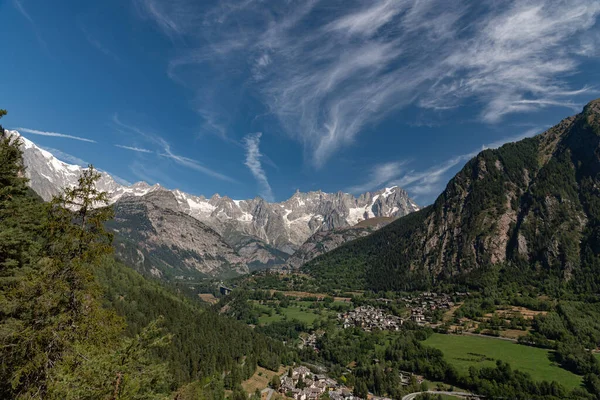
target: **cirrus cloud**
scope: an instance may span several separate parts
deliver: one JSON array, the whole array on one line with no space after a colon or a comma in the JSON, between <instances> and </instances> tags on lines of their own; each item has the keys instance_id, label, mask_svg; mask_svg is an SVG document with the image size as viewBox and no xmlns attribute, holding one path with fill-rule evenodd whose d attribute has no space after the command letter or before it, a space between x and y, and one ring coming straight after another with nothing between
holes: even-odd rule
<instances>
[{"instance_id":1,"label":"cirrus cloud","mask_svg":"<svg viewBox=\"0 0 600 400\"><path fill-rule=\"evenodd\" d=\"M43 136L63 138L75 140L92 143L98 143L94 140L82 137L65 134L61 133L45 131L38 130L21 127L14 128L19 131L24 132L31 134Z\"/></svg>"},{"instance_id":2,"label":"cirrus cloud","mask_svg":"<svg viewBox=\"0 0 600 400\"><path fill-rule=\"evenodd\" d=\"M261 132L250 134L244 138L244 142L246 150L246 157L245 164L250 170L257 181L261 189L260 195L269 202L273 202L274 198L271 187L269 183L265 172L260 161L263 156L260 151L259 144L260 146L260 139L263 134Z\"/></svg>"},{"instance_id":3,"label":"cirrus cloud","mask_svg":"<svg viewBox=\"0 0 600 400\"><path fill-rule=\"evenodd\" d=\"M458 0L350 1L265 2L248 0L240 3L223 0L207 12L205 6L191 0L136 0L137 7L167 34L185 38L186 46L179 46L176 57L169 61L169 77L195 90L203 105L201 114L222 117L232 97L250 92L258 98L287 134L305 145L310 163L317 168L325 165L338 150L353 143L360 133L375 126L394 110L412 105L433 113L449 113L467 102L479 104L479 119L487 123L497 123L510 114L531 112L548 107L578 108L595 89L589 86L573 87L567 79L578 72L582 56L598 57L599 41L581 39L599 30L600 1L594 0L521 0L466 2ZM196 72L200 66L224 77L214 80L214 88ZM218 90L231 81L243 83L230 91Z\"/></svg>"}]
</instances>

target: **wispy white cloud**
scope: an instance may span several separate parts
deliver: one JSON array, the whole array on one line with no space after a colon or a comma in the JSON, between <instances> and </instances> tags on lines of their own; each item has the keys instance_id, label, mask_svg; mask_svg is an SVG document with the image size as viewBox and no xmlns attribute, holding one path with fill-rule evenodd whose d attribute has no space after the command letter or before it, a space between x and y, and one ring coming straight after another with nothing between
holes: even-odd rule
<instances>
[{"instance_id":1,"label":"wispy white cloud","mask_svg":"<svg viewBox=\"0 0 600 400\"><path fill-rule=\"evenodd\" d=\"M457 0L381 0L372 2L316 0L304 2L256 1L234 2L223 0L208 12L202 3L189 0L135 0L166 34L186 37L186 47L169 64L169 77L194 89L206 104L228 104L231 97L249 91L260 99L286 132L304 144L314 167L323 166L339 148L353 143L357 135L376 124L392 111L412 104L434 113L448 112L467 102L481 105L480 120L495 124L510 114L531 112L547 107L577 107L594 88L571 88L566 79L577 72L581 55L599 56L600 41L580 39L597 26L600 4L597 0L520 0L468 2ZM239 91L213 90L192 71L199 64L228 79L215 79L214 87L221 89L230 79L244 83ZM210 109L213 116L232 111L223 106ZM231 65L245 65L249 68L231 68Z\"/></svg>"},{"instance_id":2,"label":"wispy white cloud","mask_svg":"<svg viewBox=\"0 0 600 400\"><path fill-rule=\"evenodd\" d=\"M343 31L349 34L368 35L372 35L385 25L391 22L394 17L401 12L406 7L400 1L392 0L379 1L381 2L366 3L367 6L347 15L343 16L327 26L329 29Z\"/></svg>"},{"instance_id":3,"label":"wispy white cloud","mask_svg":"<svg viewBox=\"0 0 600 400\"><path fill-rule=\"evenodd\" d=\"M357 193L380 189L384 186L397 185L407 190L416 199L421 199L426 202L433 201L435 196L442 192L446 183L454 172L481 151L488 149L495 149L507 143L515 142L541 133L544 127L534 127L519 134L501 139L481 146L481 148L468 153L455 156L437 165L421 170L408 169L409 161L395 161L375 165L364 183L348 188L348 192Z\"/></svg>"},{"instance_id":4,"label":"wispy white cloud","mask_svg":"<svg viewBox=\"0 0 600 400\"><path fill-rule=\"evenodd\" d=\"M347 191L354 193L360 193L375 189L379 189L392 180L398 177L402 172L402 167L407 163L404 161L394 161L375 165L369 175L369 179L365 182L361 184L350 187Z\"/></svg>"},{"instance_id":5,"label":"wispy white cloud","mask_svg":"<svg viewBox=\"0 0 600 400\"><path fill-rule=\"evenodd\" d=\"M94 140L85 138L61 133L44 131L20 127L14 128L21 132L25 132L31 134L43 136L56 137L69 139L93 143L98 143Z\"/></svg>"},{"instance_id":6,"label":"wispy white cloud","mask_svg":"<svg viewBox=\"0 0 600 400\"><path fill-rule=\"evenodd\" d=\"M90 164L86 161L82 160L82 159L54 148L46 147L41 147L45 150L49 152L53 155L58 159L64 162L71 164L77 165L82 167L86 167Z\"/></svg>"},{"instance_id":7,"label":"wispy white cloud","mask_svg":"<svg viewBox=\"0 0 600 400\"><path fill-rule=\"evenodd\" d=\"M261 190L260 195L266 200L270 202L274 202L274 197L264 169L263 169L260 161L262 156L259 146L262 134L259 131L258 133L248 134L244 139L246 150L246 158L245 165L248 167L260 186Z\"/></svg>"},{"instance_id":8,"label":"wispy white cloud","mask_svg":"<svg viewBox=\"0 0 600 400\"><path fill-rule=\"evenodd\" d=\"M153 153L153 151L143 148L134 147L116 144L113 146L120 148L137 152L144 153Z\"/></svg>"},{"instance_id":9,"label":"wispy white cloud","mask_svg":"<svg viewBox=\"0 0 600 400\"><path fill-rule=\"evenodd\" d=\"M77 25L84 35L85 39L95 48L102 53L118 62L122 61L118 55L117 55L98 39L94 37L86 26L80 17L77 22Z\"/></svg>"},{"instance_id":10,"label":"wispy white cloud","mask_svg":"<svg viewBox=\"0 0 600 400\"><path fill-rule=\"evenodd\" d=\"M22 0L13 0L13 4L16 10L28 21L31 26L34 33L41 47L48 53L48 49L47 44L40 34L36 24L31 16L27 11Z\"/></svg>"},{"instance_id":11,"label":"wispy white cloud","mask_svg":"<svg viewBox=\"0 0 600 400\"><path fill-rule=\"evenodd\" d=\"M159 155L169 158L173 160L178 164L195 170L209 176L225 181L232 183L237 183L236 180L226 175L204 166L197 161L187 157L182 156L175 154L171 151L170 146L165 142L164 152Z\"/></svg>"},{"instance_id":12,"label":"wispy white cloud","mask_svg":"<svg viewBox=\"0 0 600 400\"><path fill-rule=\"evenodd\" d=\"M137 134L149 142L159 147L162 150L155 152L160 156L167 158L174 161L179 165L192 169L214 178L233 183L237 183L236 180L228 176L205 166L193 159L183 156L177 154L172 151L170 143L158 135L146 132L135 126L123 123L119 118L117 114L115 114L112 119L113 123L120 128Z\"/></svg>"},{"instance_id":13,"label":"wispy white cloud","mask_svg":"<svg viewBox=\"0 0 600 400\"><path fill-rule=\"evenodd\" d=\"M24 16L27 21L33 25L35 25L33 20L29 14L26 10L21 0L13 0L13 4L18 11Z\"/></svg>"},{"instance_id":14,"label":"wispy white cloud","mask_svg":"<svg viewBox=\"0 0 600 400\"><path fill-rule=\"evenodd\" d=\"M183 34L190 29L197 29L202 19L198 13L198 9L190 1L184 0L171 0L167 1L155 0L132 0L140 16L153 20L162 31L171 38L175 38ZM194 2L199 6L203 2Z\"/></svg>"}]
</instances>

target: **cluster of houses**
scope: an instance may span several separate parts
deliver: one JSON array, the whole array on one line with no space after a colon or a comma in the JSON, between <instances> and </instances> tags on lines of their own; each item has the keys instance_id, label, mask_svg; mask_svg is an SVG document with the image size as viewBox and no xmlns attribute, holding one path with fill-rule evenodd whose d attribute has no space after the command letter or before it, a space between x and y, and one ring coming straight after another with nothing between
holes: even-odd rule
<instances>
[{"instance_id":1,"label":"cluster of houses","mask_svg":"<svg viewBox=\"0 0 600 400\"><path fill-rule=\"evenodd\" d=\"M305 348L309 348L313 350L314 351L318 352L317 344L317 340L319 336L322 336L322 334L312 333L311 334L303 335L301 333L300 339L300 343L298 347L301 349Z\"/></svg>"},{"instance_id":2,"label":"cluster of houses","mask_svg":"<svg viewBox=\"0 0 600 400\"><path fill-rule=\"evenodd\" d=\"M342 320L342 325L344 329L355 326L364 329L365 331L380 330L390 330L394 331L399 330L402 324L403 320L396 316L386 313L381 309L370 306L360 306L349 312L338 314L338 319Z\"/></svg>"},{"instance_id":3,"label":"cluster of houses","mask_svg":"<svg viewBox=\"0 0 600 400\"><path fill-rule=\"evenodd\" d=\"M382 309L376 308L372 306L360 306L349 312L338 314L338 319L341 320L343 328L347 328L356 326L362 328L367 331L378 330L399 330L403 323L403 319L399 317L385 313ZM410 319L419 324L426 324L431 322L431 313L436 310L444 310L449 309L455 305L452 296L457 297L469 296L469 293L461 293L457 292L452 295L432 292L425 292L415 296L409 295L400 299L410 311ZM378 299L378 301L389 303L391 299Z\"/></svg>"},{"instance_id":4,"label":"cluster of houses","mask_svg":"<svg viewBox=\"0 0 600 400\"><path fill-rule=\"evenodd\" d=\"M316 400L322 397L323 394L327 392L331 400L364 400L361 398L353 395L351 390L345 386L339 384L334 380L324 375L314 374L306 366L300 366L292 369L292 376L286 374L281 377L281 381L280 392L285 394L295 400Z\"/></svg>"},{"instance_id":5,"label":"cluster of houses","mask_svg":"<svg viewBox=\"0 0 600 400\"><path fill-rule=\"evenodd\" d=\"M450 295L432 292L425 292L415 296L407 296L400 299L403 301L410 310L410 319L420 324L424 324L431 321L430 312L440 309L449 309L455 305ZM457 297L467 296L469 293L457 293L453 294Z\"/></svg>"}]
</instances>

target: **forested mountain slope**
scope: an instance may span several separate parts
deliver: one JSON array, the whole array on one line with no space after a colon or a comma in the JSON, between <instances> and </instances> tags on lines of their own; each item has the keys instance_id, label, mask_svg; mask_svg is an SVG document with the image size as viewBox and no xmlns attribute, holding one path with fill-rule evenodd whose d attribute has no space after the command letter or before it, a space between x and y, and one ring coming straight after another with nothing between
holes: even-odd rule
<instances>
[{"instance_id":1,"label":"forested mountain slope","mask_svg":"<svg viewBox=\"0 0 600 400\"><path fill-rule=\"evenodd\" d=\"M253 374L257 365L276 370L294 355L281 344L256 333L249 327L221 316L143 277L114 259L111 254L112 233L104 229L104 223L114 215L110 207L97 207L107 201L106 193L97 189L96 183L102 176L92 167L83 171L76 185L46 204L30 192L25 179L20 138L5 134L0 125L0 360L0 399L163 399L168 398L189 399L206 398L223 399L225 387L245 399L239 383ZM196 380L201 381L190 396L174 394L180 386ZM0 109L0 118L7 113Z\"/></svg>"},{"instance_id":2,"label":"forested mountain slope","mask_svg":"<svg viewBox=\"0 0 600 400\"><path fill-rule=\"evenodd\" d=\"M428 288L440 282L462 282L478 285L489 279L500 279L529 282L533 279L553 285L567 284L575 290L599 292L600 282L600 99L589 103L581 114L567 118L541 135L505 145L495 150L484 150L474 158L452 179L433 205L398 220L367 237L354 241L316 259L305 267L311 274L333 284L347 276L355 277L345 285L385 290L394 289ZM506 273L497 274L500 268Z\"/></svg>"},{"instance_id":3,"label":"forested mountain slope","mask_svg":"<svg viewBox=\"0 0 600 400\"><path fill-rule=\"evenodd\" d=\"M257 333L245 324L219 315L213 310L201 307L196 303L163 287L157 282L149 281L130 268L109 258L105 260L96 271L96 275L103 288L106 305L125 318L127 325L125 332L129 335L139 334L149 323L162 316L164 329L173 336L171 342L165 347L157 350L157 356L168 363L173 380L172 384L174 388L197 379L219 377L225 372L234 371L234 376L230 376L225 383L226 387L232 388L253 374L257 365L277 370L281 362L289 362L292 355L282 344Z\"/></svg>"}]
</instances>

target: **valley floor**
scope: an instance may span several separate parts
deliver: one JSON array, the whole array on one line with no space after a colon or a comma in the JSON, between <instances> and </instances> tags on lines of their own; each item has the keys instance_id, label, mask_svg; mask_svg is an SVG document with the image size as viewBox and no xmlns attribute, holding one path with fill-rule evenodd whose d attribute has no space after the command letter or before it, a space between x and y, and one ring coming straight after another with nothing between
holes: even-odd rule
<instances>
[{"instance_id":1,"label":"valley floor","mask_svg":"<svg viewBox=\"0 0 600 400\"><path fill-rule=\"evenodd\" d=\"M435 333L422 343L442 350L447 361L464 373L468 373L469 367L474 366L478 368L485 367L493 367L498 359L510 364L514 368L528 373L536 380L556 381L568 388L573 389L581 386L582 377L561 368L552 359L552 353L548 350L526 346L495 338L452 335Z\"/></svg>"}]
</instances>

